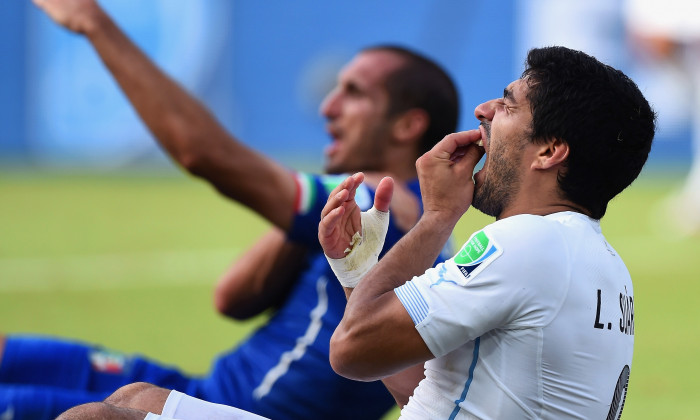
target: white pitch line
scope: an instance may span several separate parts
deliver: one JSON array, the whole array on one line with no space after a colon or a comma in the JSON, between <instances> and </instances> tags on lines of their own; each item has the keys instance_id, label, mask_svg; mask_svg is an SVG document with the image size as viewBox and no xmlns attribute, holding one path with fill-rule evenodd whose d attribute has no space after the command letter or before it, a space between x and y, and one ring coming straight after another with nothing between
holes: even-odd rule
<instances>
[{"instance_id":1,"label":"white pitch line","mask_svg":"<svg viewBox=\"0 0 700 420\"><path fill-rule=\"evenodd\" d=\"M227 249L183 250L164 250L151 252L112 254L6 258L0 256L0 292L48 291L53 290L103 290L143 288L166 285L175 286L198 284L213 284L219 276L237 256L242 251L236 247Z\"/></svg>"}]
</instances>

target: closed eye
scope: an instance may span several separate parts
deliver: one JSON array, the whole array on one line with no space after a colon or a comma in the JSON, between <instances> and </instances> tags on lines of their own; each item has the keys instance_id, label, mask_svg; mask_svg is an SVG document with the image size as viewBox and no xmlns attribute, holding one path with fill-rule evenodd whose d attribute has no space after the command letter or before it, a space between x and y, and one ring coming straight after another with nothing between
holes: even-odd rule
<instances>
[{"instance_id":1,"label":"closed eye","mask_svg":"<svg viewBox=\"0 0 700 420\"><path fill-rule=\"evenodd\" d=\"M512 103L515 102L514 96L512 90L508 88L504 88L503 97L504 102L508 102Z\"/></svg>"}]
</instances>

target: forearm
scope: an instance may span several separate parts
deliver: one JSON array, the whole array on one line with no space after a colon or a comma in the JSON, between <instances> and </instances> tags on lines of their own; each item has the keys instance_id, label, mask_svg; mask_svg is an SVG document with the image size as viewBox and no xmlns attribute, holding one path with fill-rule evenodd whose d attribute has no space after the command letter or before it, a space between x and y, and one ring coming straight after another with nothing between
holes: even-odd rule
<instances>
[{"instance_id":1,"label":"forearm","mask_svg":"<svg viewBox=\"0 0 700 420\"><path fill-rule=\"evenodd\" d=\"M250 318L269 308L278 306L285 298L294 284L303 266L307 250L303 246L287 241L285 234L278 229L273 229L262 237L228 269L220 279L215 289L214 304L219 312L229 317L241 320Z\"/></svg>"},{"instance_id":2,"label":"forearm","mask_svg":"<svg viewBox=\"0 0 700 420\"><path fill-rule=\"evenodd\" d=\"M415 276L423 274L433 263L451 233L454 223L426 214L411 231L394 246L364 277L350 295L343 319L335 331L331 341L331 363L338 374L357 380L371 380L382 379L430 359L432 355L415 328L414 324L393 290Z\"/></svg>"},{"instance_id":3,"label":"forearm","mask_svg":"<svg viewBox=\"0 0 700 420\"><path fill-rule=\"evenodd\" d=\"M98 8L83 33L89 40L104 63L145 123L166 150L180 163L187 167L193 134L185 135L190 131L203 139L220 134L224 131L209 112L194 98L158 68L121 30L105 12Z\"/></svg>"},{"instance_id":4,"label":"forearm","mask_svg":"<svg viewBox=\"0 0 700 420\"><path fill-rule=\"evenodd\" d=\"M433 265L452 232L457 220L453 220L441 217L439 215L426 213L413 228L399 241L392 248L367 274L353 292L349 307L353 307L369 303L375 298L394 289L414 277L422 274Z\"/></svg>"},{"instance_id":5,"label":"forearm","mask_svg":"<svg viewBox=\"0 0 700 420\"><path fill-rule=\"evenodd\" d=\"M424 274L438 256L457 222L471 205L474 189L471 179L474 169L483 152L474 144L482 137L478 129L447 136L416 161L425 212L418 222L361 280L350 294L344 316L330 340L330 361L335 371L343 376L357 380L370 380L383 379L430 359L433 355L415 326L413 320L394 290L416 276ZM341 258L343 245L347 244L351 234L357 231L357 217L351 217L357 204L349 204L356 181L353 176L345 180L330 198L322 213L322 219L319 225L319 239L328 257ZM389 205L377 206L378 202L385 203L391 198L391 191L380 184L375 195L375 207L383 211Z\"/></svg>"},{"instance_id":6,"label":"forearm","mask_svg":"<svg viewBox=\"0 0 700 420\"><path fill-rule=\"evenodd\" d=\"M249 207L282 229L287 229L293 216L293 203L296 190L293 180L282 166L251 149L227 133L207 108L159 69L118 27L99 7L82 31L86 35L105 64L144 122L161 145L174 160L189 172L206 180L223 194Z\"/></svg>"}]
</instances>

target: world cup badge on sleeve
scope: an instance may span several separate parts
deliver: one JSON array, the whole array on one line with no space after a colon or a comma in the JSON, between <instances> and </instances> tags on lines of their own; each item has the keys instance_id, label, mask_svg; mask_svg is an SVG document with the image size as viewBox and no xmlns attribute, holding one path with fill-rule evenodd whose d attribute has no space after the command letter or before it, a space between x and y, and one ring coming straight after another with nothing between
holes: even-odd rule
<instances>
[{"instance_id":1,"label":"world cup badge on sleeve","mask_svg":"<svg viewBox=\"0 0 700 420\"><path fill-rule=\"evenodd\" d=\"M482 230L472 235L468 241L463 246L458 253L454 256L453 261L466 280L471 279L499 256L502 254L502 248Z\"/></svg>"}]
</instances>

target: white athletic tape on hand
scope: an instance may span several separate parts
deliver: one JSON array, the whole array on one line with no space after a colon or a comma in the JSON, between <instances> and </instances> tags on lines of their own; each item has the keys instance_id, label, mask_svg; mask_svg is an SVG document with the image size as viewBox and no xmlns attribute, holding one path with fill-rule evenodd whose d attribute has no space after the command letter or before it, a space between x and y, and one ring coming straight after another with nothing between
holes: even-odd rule
<instances>
[{"instance_id":1,"label":"white athletic tape on hand","mask_svg":"<svg viewBox=\"0 0 700 420\"><path fill-rule=\"evenodd\" d=\"M327 256L326 257L332 269L342 286L346 288L355 288L362 278L378 261L378 257L383 247L389 223L389 211L385 212L380 211L373 207L369 210L361 213L362 235L358 232L354 235L344 258L334 259Z\"/></svg>"}]
</instances>

